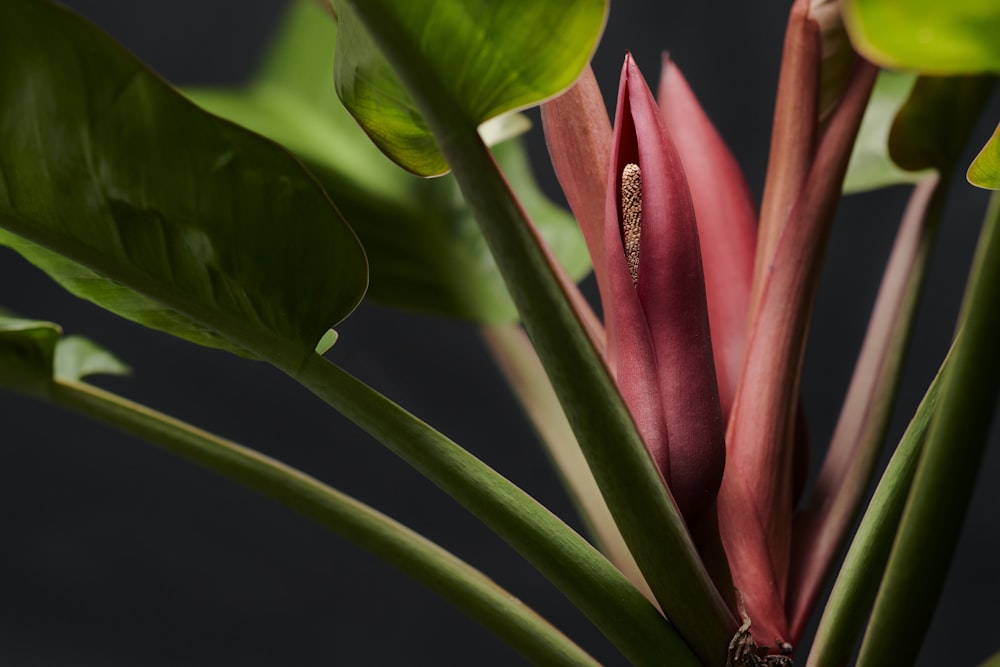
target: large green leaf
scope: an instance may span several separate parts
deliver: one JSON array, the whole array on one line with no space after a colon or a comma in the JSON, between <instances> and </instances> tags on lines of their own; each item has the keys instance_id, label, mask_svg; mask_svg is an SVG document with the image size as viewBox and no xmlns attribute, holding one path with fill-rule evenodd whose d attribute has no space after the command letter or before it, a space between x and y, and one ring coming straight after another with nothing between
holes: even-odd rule
<instances>
[{"instance_id":1,"label":"large green leaf","mask_svg":"<svg viewBox=\"0 0 1000 667\"><path fill-rule=\"evenodd\" d=\"M104 34L75 15L46 2L7 0L0 4L0 210L0 243L10 245L75 293L128 318L196 342L291 363L308 355L326 330L349 313L361 297L366 285L366 262L359 243L313 177L285 150L254 134L203 112L169 87Z\"/></svg>"},{"instance_id":2,"label":"large green leaf","mask_svg":"<svg viewBox=\"0 0 1000 667\"><path fill-rule=\"evenodd\" d=\"M370 262L369 299L389 306L494 324L512 322L518 317L491 255L451 175L436 179L419 178L400 169L376 148L339 101L333 88L333 51L337 34L337 24L314 0L295 1L259 76L250 85L239 89L195 89L187 92L202 107L281 143L301 157L323 183L361 240ZM581 278L589 268L589 258L574 218L542 196L533 179L523 150L516 141L507 141L496 148L496 157L550 246L573 278Z\"/></svg>"},{"instance_id":3,"label":"large green leaf","mask_svg":"<svg viewBox=\"0 0 1000 667\"><path fill-rule=\"evenodd\" d=\"M994 0L848 0L844 4L845 21L856 48L869 59L887 66L937 74L960 73L1000 72L1000 4Z\"/></svg>"},{"instance_id":4,"label":"large green leaf","mask_svg":"<svg viewBox=\"0 0 1000 667\"><path fill-rule=\"evenodd\" d=\"M427 67L423 74L428 85L421 91L455 107L456 114L475 126L504 112L537 104L571 85L588 62L604 26L607 9L607 0L507 0L503 2L459 1L434 4L432 12L425 3L408 0L379 0L374 8L392 24L393 40ZM335 80L339 97L380 149L406 169L425 176L444 174L449 168L417 106L346 1L333 2L340 20L341 37L337 42Z\"/></svg>"},{"instance_id":5,"label":"large green leaf","mask_svg":"<svg viewBox=\"0 0 1000 667\"><path fill-rule=\"evenodd\" d=\"M0 308L0 387L43 398L49 397L55 379L75 381L94 374L125 374L129 372L128 367L109 352L88 339L78 336L61 337L61 327L51 322L25 319L14 316Z\"/></svg>"},{"instance_id":6,"label":"large green leaf","mask_svg":"<svg viewBox=\"0 0 1000 667\"><path fill-rule=\"evenodd\" d=\"M969 182L980 187L996 190L1000 190L1000 124L970 166L967 175Z\"/></svg>"}]
</instances>

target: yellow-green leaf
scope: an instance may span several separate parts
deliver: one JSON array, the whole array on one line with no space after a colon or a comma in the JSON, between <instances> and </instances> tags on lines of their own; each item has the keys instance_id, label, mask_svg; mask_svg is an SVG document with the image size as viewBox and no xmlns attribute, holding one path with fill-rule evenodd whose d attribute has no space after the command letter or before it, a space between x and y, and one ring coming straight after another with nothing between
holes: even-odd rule
<instances>
[{"instance_id":1,"label":"yellow-green leaf","mask_svg":"<svg viewBox=\"0 0 1000 667\"><path fill-rule=\"evenodd\" d=\"M427 63L425 94L435 95L453 105L472 127L508 111L531 106L553 96L572 84L589 60L605 23L607 0L506 0L499 2L456 0L429 5L411 0L378 0L371 9L379 12L395 40L414 55L413 62ZM423 176L441 175L449 168L416 104L356 17L349 1L334 2L340 22L341 36L337 43L335 80L338 93L348 109L383 152L406 169Z\"/></svg>"}]
</instances>

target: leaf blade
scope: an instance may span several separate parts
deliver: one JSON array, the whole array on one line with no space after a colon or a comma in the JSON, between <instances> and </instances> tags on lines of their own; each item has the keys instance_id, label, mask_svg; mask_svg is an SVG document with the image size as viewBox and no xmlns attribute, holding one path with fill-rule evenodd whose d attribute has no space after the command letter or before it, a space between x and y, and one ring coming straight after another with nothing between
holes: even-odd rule
<instances>
[{"instance_id":1,"label":"leaf blade","mask_svg":"<svg viewBox=\"0 0 1000 667\"><path fill-rule=\"evenodd\" d=\"M101 32L69 12L44 3L13 0L0 6L0 90L14 102L0 110L0 182L0 222L6 229L0 241L10 244L76 292L119 314L194 341L242 353L305 357L331 325L346 316L362 296L366 280L365 257L351 229L343 222L318 185L287 152L239 128L208 115L187 102Z\"/></svg>"},{"instance_id":2,"label":"leaf blade","mask_svg":"<svg viewBox=\"0 0 1000 667\"><path fill-rule=\"evenodd\" d=\"M1000 6L990 0L956 0L946 3L939 3L932 0L849 0L844 7L845 21L856 48L869 59L900 69L909 69L938 74L959 73L1000 72Z\"/></svg>"},{"instance_id":3,"label":"leaf blade","mask_svg":"<svg viewBox=\"0 0 1000 667\"><path fill-rule=\"evenodd\" d=\"M428 66L426 77L444 83L438 93L476 125L502 113L534 105L569 87L589 60L605 22L608 4L603 0L559 0L541 3L524 0L510 0L502 3L449 3L429 12L419 3L396 2L394 6L406 28L396 37L408 44ZM382 151L404 168L424 176L444 174L449 168L426 122L421 117L419 106L394 73L347 2L334 4L346 38L338 42L335 79L338 94L348 109Z\"/></svg>"},{"instance_id":4,"label":"leaf blade","mask_svg":"<svg viewBox=\"0 0 1000 667\"><path fill-rule=\"evenodd\" d=\"M435 179L418 178L398 168L377 149L339 101L333 86L333 53L338 33L337 23L313 0L293 2L257 76L246 86L234 89L193 89L185 92L203 108L278 142L298 155L323 184L360 238L370 262L370 286L365 298L391 307L468 320L491 326L517 321L517 313L472 216L451 175ZM494 154L566 270L575 279L581 279L589 269L589 259L573 217L547 199L537 188L521 142L508 140L494 146ZM516 129L528 119L515 113L496 119Z\"/></svg>"}]
</instances>

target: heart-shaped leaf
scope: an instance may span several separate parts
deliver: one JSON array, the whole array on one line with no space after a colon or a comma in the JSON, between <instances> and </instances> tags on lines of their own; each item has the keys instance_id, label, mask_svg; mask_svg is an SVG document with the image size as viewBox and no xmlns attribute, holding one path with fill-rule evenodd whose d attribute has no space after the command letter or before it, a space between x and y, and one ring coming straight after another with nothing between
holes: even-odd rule
<instances>
[{"instance_id":1,"label":"heart-shaped leaf","mask_svg":"<svg viewBox=\"0 0 1000 667\"><path fill-rule=\"evenodd\" d=\"M6 0L0 6L0 167L0 243L12 246L74 293L137 322L201 343L291 364L311 353L323 333L352 310L366 289L366 262L360 245L314 178L284 149L252 133L203 112L169 87L106 35L70 12L44 2Z\"/></svg>"},{"instance_id":2,"label":"heart-shaped leaf","mask_svg":"<svg viewBox=\"0 0 1000 667\"><path fill-rule=\"evenodd\" d=\"M382 155L343 107L333 88L333 51L337 35L337 23L313 0L295 1L259 76L248 86L238 89L195 89L186 92L202 107L281 143L297 154L319 178L361 239L370 263L370 286L366 298L390 306L490 324L513 322L518 317L491 255L451 175L436 179L422 179L406 172ZM568 213L551 203L537 188L522 148L517 141L506 141L495 148L495 156L548 243L572 277L579 279L589 270L589 259L577 225ZM506 114L482 126L502 137L523 128L524 116Z\"/></svg>"},{"instance_id":3,"label":"heart-shaped leaf","mask_svg":"<svg viewBox=\"0 0 1000 667\"><path fill-rule=\"evenodd\" d=\"M891 67L938 74L1000 72L1000 3L992 0L848 0L844 4L845 21L856 48L870 60Z\"/></svg>"},{"instance_id":4,"label":"heart-shaped leaf","mask_svg":"<svg viewBox=\"0 0 1000 667\"><path fill-rule=\"evenodd\" d=\"M506 0L502 2L455 1L435 4L432 12L426 4L409 0L381 0L377 9L393 39L418 56L415 60L430 66L422 75L425 93L435 95L453 105L456 115L474 126L505 112L537 104L571 85L588 62L603 28L607 11L607 0ZM443 175L449 168L418 108L357 18L349 2L334 2L340 22L341 38L337 41L335 80L339 97L380 149L398 164L420 176Z\"/></svg>"}]
</instances>

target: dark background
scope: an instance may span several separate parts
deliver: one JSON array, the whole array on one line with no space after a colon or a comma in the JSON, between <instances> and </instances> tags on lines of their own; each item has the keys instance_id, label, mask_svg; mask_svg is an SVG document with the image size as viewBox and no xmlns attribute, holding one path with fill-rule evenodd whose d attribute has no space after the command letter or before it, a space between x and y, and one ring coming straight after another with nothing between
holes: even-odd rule
<instances>
[{"instance_id":1,"label":"dark background","mask_svg":"<svg viewBox=\"0 0 1000 667\"><path fill-rule=\"evenodd\" d=\"M417 584L296 514L161 451L59 409L7 394L0 396L0 498L5 536L0 551L0 663L7 665L523 665L521 658ZM0 304L31 317L58 321L68 333L88 335L117 353L136 370L131 378L100 380L102 386L273 455L381 509L455 551L517 594L607 664L623 664L603 638L532 568L443 494L298 386L267 366L200 348L129 323L71 297L11 252L0 248ZM334 359L474 452L576 526L577 522L551 469L470 324L395 313L366 303L341 327ZM660 49L669 49L740 160L758 197L762 184L787 3L632 2L616 2L594 66L607 96L613 95L624 50L630 48L651 82L656 82ZM907 190L899 188L844 200L833 236L809 347L803 392L814 445L825 443L832 429ZM68 3L98 23L169 80L183 84L235 84L250 77L282 9L282 1L184 3L76 1ZM996 517L1000 452L994 436L944 595L920 664L975 664L1000 647L997 638L1000 547ZM986 196L957 179L923 305L891 437L897 438L947 348ZM545 166L538 128L531 133L538 165ZM986 121L976 135L981 144L992 129ZM539 174L552 191L551 174ZM1000 116L995 99L989 117Z\"/></svg>"}]
</instances>

